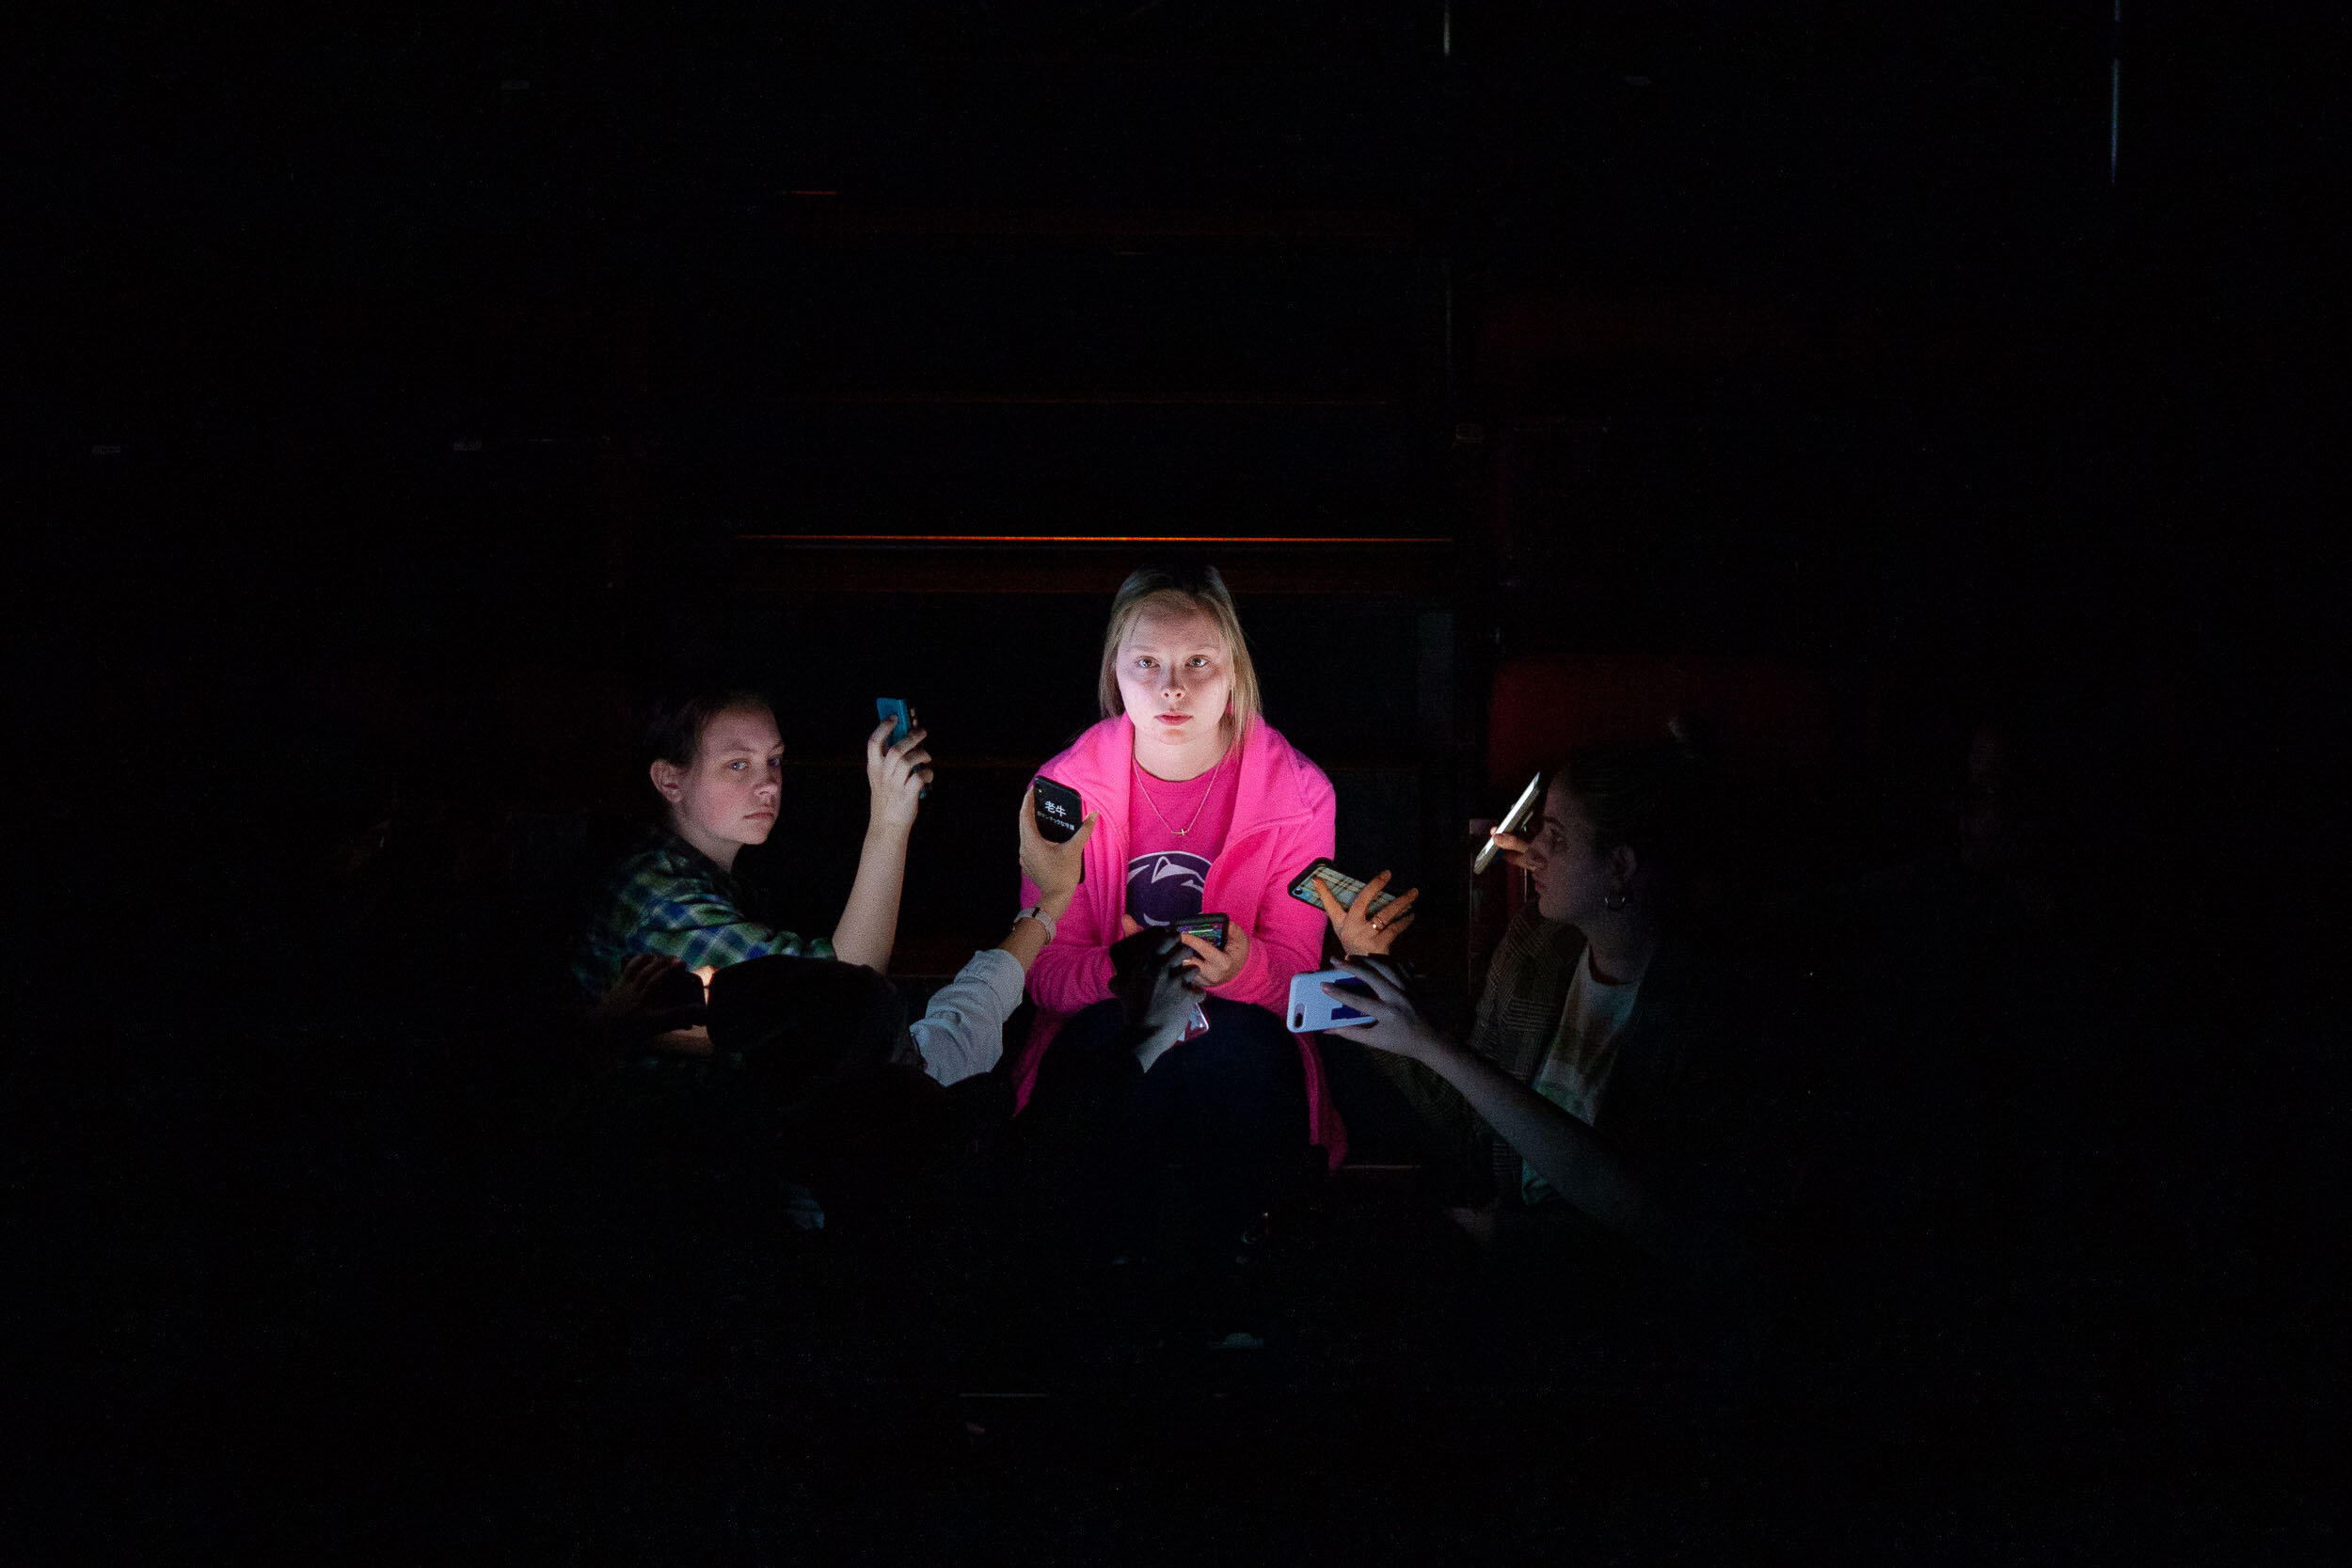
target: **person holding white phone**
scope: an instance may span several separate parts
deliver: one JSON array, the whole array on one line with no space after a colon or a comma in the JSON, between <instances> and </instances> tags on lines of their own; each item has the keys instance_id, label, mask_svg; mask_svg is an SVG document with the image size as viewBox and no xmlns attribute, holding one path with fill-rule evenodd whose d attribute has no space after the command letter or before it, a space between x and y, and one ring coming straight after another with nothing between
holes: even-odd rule
<instances>
[{"instance_id":1,"label":"person holding white phone","mask_svg":"<svg viewBox=\"0 0 2352 1568\"><path fill-rule=\"evenodd\" d=\"M1483 1239L1514 1217L1572 1209L1659 1259L1686 1264L1720 1259L1727 1244L1722 1172L1753 1167L1759 1100L1728 1085L1748 1076L1729 1036L1724 972L1681 920L1683 875L1696 801L1694 764L1678 742L1577 750L1551 783L1533 832L1494 841L1534 881L1537 900L1515 920L1497 954L1468 1044L1448 1039L1426 1022L1391 958L1354 953L1343 965L1371 993L1331 992L1374 1021L1334 1034L1421 1065L1446 1091L1419 1107L1456 1147L1491 1150L1492 1196L1485 1208L1459 1215Z\"/></svg>"}]
</instances>

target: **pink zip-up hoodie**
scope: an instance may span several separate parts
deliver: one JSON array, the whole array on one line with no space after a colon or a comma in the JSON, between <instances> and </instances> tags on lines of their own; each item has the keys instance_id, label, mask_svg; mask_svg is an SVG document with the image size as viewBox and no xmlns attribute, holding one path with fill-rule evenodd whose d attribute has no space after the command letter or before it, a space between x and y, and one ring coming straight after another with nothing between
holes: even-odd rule
<instances>
[{"instance_id":1,"label":"pink zip-up hoodie","mask_svg":"<svg viewBox=\"0 0 2352 1568\"><path fill-rule=\"evenodd\" d=\"M1326 915L1288 895L1287 885L1313 861L1334 852L1336 795L1326 774L1261 720L1241 738L1232 826L1206 879L1201 910L1224 914L1248 933L1249 949L1240 973L1210 994L1285 1013L1292 976L1319 968ZM1112 965L1106 949L1120 938L1126 883L1133 729L1123 714L1096 723L1038 771L1077 790L1086 811L1100 818L1084 852L1085 877L1068 911L1029 972L1026 990L1038 1007L1037 1019L1013 1069L1018 1106L1026 1107L1046 1048L1073 1013L1109 997ZM1312 1037L1295 1035L1305 1072L1310 1142L1321 1147L1335 1168L1345 1155L1346 1140ZM1021 897L1033 903L1039 890L1025 879Z\"/></svg>"}]
</instances>

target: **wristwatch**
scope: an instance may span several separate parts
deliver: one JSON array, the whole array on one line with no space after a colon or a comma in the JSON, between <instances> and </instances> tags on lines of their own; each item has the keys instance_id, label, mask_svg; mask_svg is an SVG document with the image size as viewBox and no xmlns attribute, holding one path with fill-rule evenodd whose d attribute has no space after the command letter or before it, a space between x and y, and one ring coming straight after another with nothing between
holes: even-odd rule
<instances>
[{"instance_id":1,"label":"wristwatch","mask_svg":"<svg viewBox=\"0 0 2352 1568\"><path fill-rule=\"evenodd\" d=\"M1055 939L1057 924L1039 905L1032 905L1019 911L1015 918L1015 925L1025 919L1036 921L1044 927L1049 944Z\"/></svg>"}]
</instances>

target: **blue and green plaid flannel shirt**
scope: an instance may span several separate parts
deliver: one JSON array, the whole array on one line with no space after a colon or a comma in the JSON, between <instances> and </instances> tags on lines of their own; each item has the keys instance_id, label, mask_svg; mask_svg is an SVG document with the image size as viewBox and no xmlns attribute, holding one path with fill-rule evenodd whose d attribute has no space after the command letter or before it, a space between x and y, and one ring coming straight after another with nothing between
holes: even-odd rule
<instances>
[{"instance_id":1,"label":"blue and green plaid flannel shirt","mask_svg":"<svg viewBox=\"0 0 2352 1568\"><path fill-rule=\"evenodd\" d=\"M622 863L595 914L575 974L591 998L600 999L612 985L629 958L642 952L673 956L690 968L721 967L769 955L834 958L829 941L805 939L747 917L742 884L675 834L666 832Z\"/></svg>"}]
</instances>

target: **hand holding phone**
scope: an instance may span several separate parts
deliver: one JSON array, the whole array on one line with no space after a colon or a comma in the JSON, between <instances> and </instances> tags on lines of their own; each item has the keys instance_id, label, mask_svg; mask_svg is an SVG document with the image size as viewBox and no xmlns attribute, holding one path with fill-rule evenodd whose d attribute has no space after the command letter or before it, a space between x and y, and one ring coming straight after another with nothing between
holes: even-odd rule
<instances>
[{"instance_id":1,"label":"hand holding phone","mask_svg":"<svg viewBox=\"0 0 2352 1568\"><path fill-rule=\"evenodd\" d=\"M1367 997L1373 993L1368 984L1346 970L1333 969L1295 975L1289 989L1288 1026L1294 1033L1310 1033L1335 1028L1375 1025L1372 1016L1325 993L1325 986Z\"/></svg>"},{"instance_id":2,"label":"hand holding phone","mask_svg":"<svg viewBox=\"0 0 2352 1568\"><path fill-rule=\"evenodd\" d=\"M1221 911L1177 919L1169 927L1180 938L1187 935L1199 937L1221 951L1226 947L1230 927L1230 917Z\"/></svg>"},{"instance_id":3,"label":"hand holding phone","mask_svg":"<svg viewBox=\"0 0 2352 1568\"><path fill-rule=\"evenodd\" d=\"M1076 834L1085 819L1083 801L1076 789L1040 774L1032 783L1033 816L1039 834L1050 843L1057 844L1067 842ZM1084 873L1082 863L1078 880L1083 884Z\"/></svg>"},{"instance_id":4,"label":"hand holding phone","mask_svg":"<svg viewBox=\"0 0 2352 1568\"><path fill-rule=\"evenodd\" d=\"M1221 914L1204 914L1175 922L1171 927L1190 950L1203 984L1211 989L1226 984L1237 976L1248 962L1250 940L1247 927L1233 927L1227 916Z\"/></svg>"},{"instance_id":5,"label":"hand holding phone","mask_svg":"<svg viewBox=\"0 0 2352 1568\"><path fill-rule=\"evenodd\" d=\"M1543 774L1539 771L1531 780L1494 832L1523 838L1533 826L1541 810ZM1492 862L1500 847L1491 838L1481 847L1474 861L1473 875L1482 874Z\"/></svg>"},{"instance_id":6,"label":"hand holding phone","mask_svg":"<svg viewBox=\"0 0 2352 1568\"><path fill-rule=\"evenodd\" d=\"M1093 818L1085 819L1073 836L1058 842L1049 839L1040 827L1034 786L1024 794L1016 818L1019 865L1023 876L1035 889L1039 902L1057 920L1084 878L1085 850L1096 824Z\"/></svg>"},{"instance_id":7,"label":"hand holding phone","mask_svg":"<svg viewBox=\"0 0 2352 1568\"><path fill-rule=\"evenodd\" d=\"M891 732L882 744L885 752L902 743L911 732L914 721L911 707L902 698L877 698L876 705L878 721L892 723ZM918 794L917 800L928 800L929 787L927 783Z\"/></svg>"},{"instance_id":8,"label":"hand holding phone","mask_svg":"<svg viewBox=\"0 0 2352 1568\"><path fill-rule=\"evenodd\" d=\"M1421 891L1415 888L1400 895L1387 891L1392 875L1384 869L1366 883L1341 872L1328 859L1317 859L1290 888L1291 895L1324 911L1345 955L1388 954L1415 919L1413 905Z\"/></svg>"},{"instance_id":9,"label":"hand holding phone","mask_svg":"<svg viewBox=\"0 0 2352 1568\"><path fill-rule=\"evenodd\" d=\"M1365 880L1343 873L1329 857L1322 857L1312 862L1288 887L1289 896L1318 910L1326 908L1315 888L1318 879L1327 886L1343 907L1351 903L1366 886ZM1400 895L1380 891L1375 892L1366 914L1376 916Z\"/></svg>"},{"instance_id":10,"label":"hand holding phone","mask_svg":"<svg viewBox=\"0 0 2352 1568\"><path fill-rule=\"evenodd\" d=\"M903 833L910 831L918 814L920 801L931 778L930 752L924 748L925 732L918 726L911 729L904 739L893 747L885 741L895 725L888 721L879 724L867 736L865 747L865 762L870 800L870 824Z\"/></svg>"},{"instance_id":11,"label":"hand holding phone","mask_svg":"<svg viewBox=\"0 0 2352 1568\"><path fill-rule=\"evenodd\" d=\"M1066 842L1076 834L1085 816L1082 799L1076 790L1049 777L1038 775L1033 782L1035 820L1041 835L1052 843Z\"/></svg>"},{"instance_id":12,"label":"hand holding phone","mask_svg":"<svg viewBox=\"0 0 2352 1568\"><path fill-rule=\"evenodd\" d=\"M1303 1025L1317 1022L1312 998L1299 994L1300 987L1313 981L1312 992L1343 1013L1321 1026L1338 1031L1341 1037L1436 1067L1447 1051L1456 1049L1428 1026L1412 996L1407 971L1385 956L1348 959L1342 968L1298 978L1293 992L1294 1029L1305 1032Z\"/></svg>"}]
</instances>

